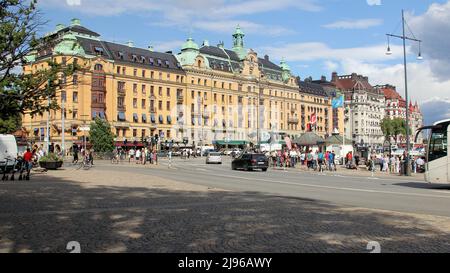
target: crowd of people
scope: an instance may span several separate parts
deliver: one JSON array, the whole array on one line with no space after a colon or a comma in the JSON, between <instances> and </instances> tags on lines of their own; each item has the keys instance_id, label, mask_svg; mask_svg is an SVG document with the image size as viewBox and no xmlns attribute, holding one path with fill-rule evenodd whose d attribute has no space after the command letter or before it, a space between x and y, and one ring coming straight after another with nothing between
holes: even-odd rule
<instances>
[{"instance_id":1,"label":"crowd of people","mask_svg":"<svg viewBox=\"0 0 450 273\"><path fill-rule=\"evenodd\" d=\"M118 163L122 161L128 161L128 163L143 164L141 165L152 164L158 164L158 156L156 148L151 149L146 147L142 148L131 147L128 151L120 147L116 147L113 152L113 162Z\"/></svg>"},{"instance_id":2,"label":"crowd of people","mask_svg":"<svg viewBox=\"0 0 450 273\"><path fill-rule=\"evenodd\" d=\"M282 151L274 151L268 155L271 162L271 166L275 167L292 168L299 164L306 167L311 170L316 170L322 172L325 170L336 171L336 164L335 162L336 156L334 152L318 150L314 152L311 150L301 151L297 149L289 150L286 149Z\"/></svg>"},{"instance_id":3,"label":"crowd of people","mask_svg":"<svg viewBox=\"0 0 450 273\"><path fill-rule=\"evenodd\" d=\"M404 167L402 167L406 159L406 155L405 154L401 156L395 155L390 156L386 154L378 157L374 154L372 154L368 162L368 171L376 171L377 168L376 165L379 165L380 172L390 173L397 174L404 172ZM423 157L417 156L413 156L415 157L410 156L410 160L409 160L411 171L414 173L423 172L424 164L425 166L425 161Z\"/></svg>"}]
</instances>

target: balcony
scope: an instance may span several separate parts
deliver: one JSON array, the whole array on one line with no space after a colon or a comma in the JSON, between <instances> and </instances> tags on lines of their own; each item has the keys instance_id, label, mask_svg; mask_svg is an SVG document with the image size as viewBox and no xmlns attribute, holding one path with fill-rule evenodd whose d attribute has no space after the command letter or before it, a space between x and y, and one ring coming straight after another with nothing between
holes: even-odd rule
<instances>
[{"instance_id":1,"label":"balcony","mask_svg":"<svg viewBox=\"0 0 450 273\"><path fill-rule=\"evenodd\" d=\"M149 112L153 114L156 113L156 108L154 107L150 107Z\"/></svg>"},{"instance_id":2,"label":"balcony","mask_svg":"<svg viewBox=\"0 0 450 273\"><path fill-rule=\"evenodd\" d=\"M293 107L289 110L291 110L291 113L295 113L296 111L297 110Z\"/></svg>"},{"instance_id":3,"label":"balcony","mask_svg":"<svg viewBox=\"0 0 450 273\"><path fill-rule=\"evenodd\" d=\"M126 112L126 106L124 105L118 105L117 110L120 112Z\"/></svg>"},{"instance_id":4,"label":"balcony","mask_svg":"<svg viewBox=\"0 0 450 273\"><path fill-rule=\"evenodd\" d=\"M100 102L92 102L91 104L91 108L104 109L106 108L106 103L102 102L104 103Z\"/></svg>"},{"instance_id":5,"label":"balcony","mask_svg":"<svg viewBox=\"0 0 450 273\"><path fill-rule=\"evenodd\" d=\"M126 91L124 90L118 90L118 96L126 96Z\"/></svg>"},{"instance_id":6,"label":"balcony","mask_svg":"<svg viewBox=\"0 0 450 273\"><path fill-rule=\"evenodd\" d=\"M292 117L288 118L288 123L293 124L297 124L299 123L299 119L296 117Z\"/></svg>"},{"instance_id":7,"label":"balcony","mask_svg":"<svg viewBox=\"0 0 450 273\"><path fill-rule=\"evenodd\" d=\"M178 97L177 95L177 103L179 104L183 104L184 102L184 96L179 95Z\"/></svg>"},{"instance_id":8,"label":"balcony","mask_svg":"<svg viewBox=\"0 0 450 273\"><path fill-rule=\"evenodd\" d=\"M203 117L205 118L209 118L210 116L210 112L209 111L205 111L204 113L203 111Z\"/></svg>"}]
</instances>

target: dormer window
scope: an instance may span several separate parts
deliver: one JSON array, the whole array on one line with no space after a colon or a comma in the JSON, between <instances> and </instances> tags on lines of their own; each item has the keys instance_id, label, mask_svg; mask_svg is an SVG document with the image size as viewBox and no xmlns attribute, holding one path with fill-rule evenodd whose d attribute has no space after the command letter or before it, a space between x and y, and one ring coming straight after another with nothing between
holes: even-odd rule
<instances>
[{"instance_id":1,"label":"dormer window","mask_svg":"<svg viewBox=\"0 0 450 273\"><path fill-rule=\"evenodd\" d=\"M154 65L154 59L153 58L149 58L149 61L151 65Z\"/></svg>"},{"instance_id":2,"label":"dormer window","mask_svg":"<svg viewBox=\"0 0 450 273\"><path fill-rule=\"evenodd\" d=\"M168 62L166 59L165 64L168 68L170 65L169 66L169 61Z\"/></svg>"},{"instance_id":3,"label":"dormer window","mask_svg":"<svg viewBox=\"0 0 450 273\"><path fill-rule=\"evenodd\" d=\"M135 62L137 62L137 58L138 59L136 55L133 54L132 56L132 60Z\"/></svg>"},{"instance_id":4,"label":"dormer window","mask_svg":"<svg viewBox=\"0 0 450 273\"><path fill-rule=\"evenodd\" d=\"M95 46L94 48L94 52L99 55L103 55L104 51L102 47L99 47Z\"/></svg>"},{"instance_id":5,"label":"dormer window","mask_svg":"<svg viewBox=\"0 0 450 273\"><path fill-rule=\"evenodd\" d=\"M117 54L120 59L123 60L124 59L124 55L122 51L121 53L120 50Z\"/></svg>"},{"instance_id":6,"label":"dormer window","mask_svg":"<svg viewBox=\"0 0 450 273\"><path fill-rule=\"evenodd\" d=\"M158 58L157 62L160 67L162 65L162 61L159 59Z\"/></svg>"},{"instance_id":7,"label":"dormer window","mask_svg":"<svg viewBox=\"0 0 450 273\"><path fill-rule=\"evenodd\" d=\"M176 64L178 68L181 68L181 64L179 63Z\"/></svg>"},{"instance_id":8,"label":"dormer window","mask_svg":"<svg viewBox=\"0 0 450 273\"><path fill-rule=\"evenodd\" d=\"M141 61L144 65L146 61L146 58L143 56L141 56Z\"/></svg>"}]
</instances>

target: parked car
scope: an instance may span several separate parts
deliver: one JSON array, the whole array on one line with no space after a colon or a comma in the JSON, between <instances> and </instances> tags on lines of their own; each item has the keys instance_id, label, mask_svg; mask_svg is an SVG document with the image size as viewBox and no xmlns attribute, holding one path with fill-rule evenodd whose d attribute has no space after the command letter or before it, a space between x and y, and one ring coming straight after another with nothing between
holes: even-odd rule
<instances>
[{"instance_id":1,"label":"parked car","mask_svg":"<svg viewBox=\"0 0 450 273\"><path fill-rule=\"evenodd\" d=\"M232 167L231 165L232 170L241 169L249 171L260 169L263 171L267 171L269 164L268 159L264 154L260 153L244 153L242 154L232 161Z\"/></svg>"},{"instance_id":2,"label":"parked car","mask_svg":"<svg viewBox=\"0 0 450 273\"><path fill-rule=\"evenodd\" d=\"M209 152L206 158L206 164L213 164L211 163L218 164L222 164L222 158L220 153L218 152Z\"/></svg>"}]
</instances>

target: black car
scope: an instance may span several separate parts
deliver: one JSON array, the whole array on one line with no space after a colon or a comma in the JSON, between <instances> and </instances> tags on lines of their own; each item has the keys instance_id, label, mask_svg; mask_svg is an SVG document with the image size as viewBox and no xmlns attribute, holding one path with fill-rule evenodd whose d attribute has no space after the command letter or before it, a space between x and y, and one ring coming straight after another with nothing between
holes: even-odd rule
<instances>
[{"instance_id":1,"label":"black car","mask_svg":"<svg viewBox=\"0 0 450 273\"><path fill-rule=\"evenodd\" d=\"M267 170L269 166L268 158L264 155L266 154L252 153L244 153L232 161L232 170L241 169L243 169L249 171L257 169L261 169L263 171L267 171Z\"/></svg>"}]
</instances>

